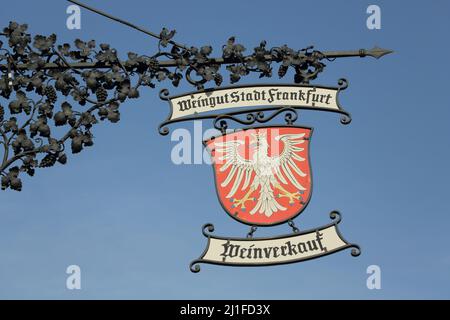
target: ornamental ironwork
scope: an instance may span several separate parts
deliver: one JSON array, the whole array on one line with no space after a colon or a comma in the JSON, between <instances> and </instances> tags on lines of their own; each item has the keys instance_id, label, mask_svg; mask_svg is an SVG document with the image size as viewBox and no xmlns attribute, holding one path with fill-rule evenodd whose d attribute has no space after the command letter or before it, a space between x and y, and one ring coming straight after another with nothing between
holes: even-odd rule
<instances>
[{"instance_id":1,"label":"ornamental ironwork","mask_svg":"<svg viewBox=\"0 0 450 320\"><path fill-rule=\"evenodd\" d=\"M338 228L342 216L336 209L330 213L332 223L304 231L293 222L306 208L312 197L312 170L310 151L313 128L297 125L299 109L339 114L342 125L349 125L352 116L339 103L339 94L348 87L347 79L340 78L335 86L318 85L313 83L329 62L344 57L381 57L393 51L378 48L349 51L320 51L311 46L295 50L286 45L270 47L265 40L249 51L233 37L229 38L216 56L210 44L199 47L182 45L174 40L175 30L163 28L160 33L154 33L74 0L68 0L89 10L135 29L158 40L157 52L140 54L129 51L125 59L109 44L77 39L72 43L58 44L56 35L31 35L26 24L10 22L0 35L0 141L1 148L0 161L1 189L22 190L22 174L33 176L37 168L46 168L68 162L67 148L74 154L94 145L94 126L102 122L118 123L123 107L128 99L138 99L142 90L163 86L158 96L169 103L169 115L159 126L159 133L166 136L174 123L196 120L209 120L219 134L202 142L211 155L215 186L219 202L229 217L251 227L244 238L213 235L214 227L210 222L203 226L203 234L208 240L205 251L189 265L192 272L199 272L201 263L235 266L265 266L298 262L317 258L350 248L352 257L361 253L359 245L345 241ZM258 228L286 224L292 233L262 238L253 237ZM253 73L263 78L289 79L289 83L236 84ZM167 86L178 87L182 80L191 85L194 91L173 96ZM268 124L281 118L283 124ZM225 77L232 86L223 86Z\"/></svg>"}]
</instances>

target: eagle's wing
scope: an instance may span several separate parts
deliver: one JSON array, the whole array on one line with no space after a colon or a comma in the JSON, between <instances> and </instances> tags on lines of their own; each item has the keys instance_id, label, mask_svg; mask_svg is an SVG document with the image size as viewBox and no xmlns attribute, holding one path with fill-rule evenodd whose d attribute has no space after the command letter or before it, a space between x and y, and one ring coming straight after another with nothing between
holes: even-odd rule
<instances>
[{"instance_id":1,"label":"eagle's wing","mask_svg":"<svg viewBox=\"0 0 450 320\"><path fill-rule=\"evenodd\" d=\"M244 181L241 191L249 186L253 170L254 170L254 163L252 160L248 160L241 156L238 150L239 146L243 145L245 141L239 140L231 140L233 141L215 142L215 151L223 154L216 159L224 164L219 168L220 172L225 172L231 165L231 168L225 180L221 183L221 187L225 187L235 178L231 189L226 197L231 198L236 192L243 179Z\"/></svg>"},{"instance_id":2,"label":"eagle's wing","mask_svg":"<svg viewBox=\"0 0 450 320\"><path fill-rule=\"evenodd\" d=\"M301 134L286 134L275 137L275 141L282 141L284 144L284 148L282 152L279 156L272 157L272 169L275 174L283 184L287 184L285 177L289 180L290 183L300 190L306 190L297 180L294 175L293 171L303 178L306 174L297 166L296 161L304 161L306 159L297 154L305 149L299 146L299 145L303 144L305 140L304 138L305 134L303 133Z\"/></svg>"}]
</instances>

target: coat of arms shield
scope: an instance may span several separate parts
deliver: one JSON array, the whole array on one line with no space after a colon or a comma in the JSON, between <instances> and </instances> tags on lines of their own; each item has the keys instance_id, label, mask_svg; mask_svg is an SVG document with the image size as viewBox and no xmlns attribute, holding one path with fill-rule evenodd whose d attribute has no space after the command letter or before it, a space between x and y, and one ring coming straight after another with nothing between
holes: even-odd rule
<instances>
[{"instance_id":1,"label":"coat of arms shield","mask_svg":"<svg viewBox=\"0 0 450 320\"><path fill-rule=\"evenodd\" d=\"M227 213L235 219L243 223L256 226L268 226L280 224L289 221L301 213L308 203L311 196L312 186L312 180L309 156L309 144L313 128L291 126L267 126L248 129L225 134L209 139L203 143L211 154L215 177L215 185L220 202Z\"/></svg>"}]
</instances>

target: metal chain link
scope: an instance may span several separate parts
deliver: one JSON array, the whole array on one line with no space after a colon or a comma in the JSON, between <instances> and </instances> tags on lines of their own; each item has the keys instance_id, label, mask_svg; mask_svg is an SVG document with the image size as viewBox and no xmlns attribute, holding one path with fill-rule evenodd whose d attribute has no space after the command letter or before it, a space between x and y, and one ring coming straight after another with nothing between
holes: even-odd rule
<instances>
[{"instance_id":1,"label":"metal chain link","mask_svg":"<svg viewBox=\"0 0 450 320\"><path fill-rule=\"evenodd\" d=\"M258 229L257 228L256 226L251 226L250 230L247 235L247 238L253 238L253 236L254 232Z\"/></svg>"},{"instance_id":2,"label":"metal chain link","mask_svg":"<svg viewBox=\"0 0 450 320\"><path fill-rule=\"evenodd\" d=\"M292 229L294 233L298 233L299 231L299 230L296 226L294 222L292 220L288 220L288 224Z\"/></svg>"}]
</instances>

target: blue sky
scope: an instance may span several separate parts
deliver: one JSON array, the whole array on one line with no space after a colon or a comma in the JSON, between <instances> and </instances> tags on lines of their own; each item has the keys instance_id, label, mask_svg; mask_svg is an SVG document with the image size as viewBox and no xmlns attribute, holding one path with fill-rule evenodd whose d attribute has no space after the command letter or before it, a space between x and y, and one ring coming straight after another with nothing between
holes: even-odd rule
<instances>
[{"instance_id":1,"label":"blue sky","mask_svg":"<svg viewBox=\"0 0 450 320\"><path fill-rule=\"evenodd\" d=\"M129 1L125 2L90 1L86 3L157 32L164 26L177 29L177 41L191 45L211 44L217 53L230 35L250 49L264 39L272 46L287 44L295 49L313 45L322 51L379 47L394 49L395 53L379 60L354 58L330 62L315 84L334 85L341 76L349 79L349 87L341 96L341 104L353 115L353 123L343 127L335 114L302 111L299 124L315 127L311 148L314 190L310 204L295 222L300 228L307 229L326 224L330 210L337 209L344 215L340 228L346 239L363 247L361 256L353 259L347 251L304 263L262 268L238 268L204 265L200 274L191 274L188 263L199 256L205 245L200 226L211 221L220 235L243 236L249 229L229 218L216 199L211 168L206 165L173 165L169 157L174 143L158 134L156 127L167 115L169 106L158 98L157 90L143 90L140 99L129 101L122 107L122 120L117 124L101 124L95 130L95 146L78 155L70 156L68 165L39 170L33 179L25 179L23 192L0 192L0 298L132 299L359 299L450 298L450 206L448 199L450 172L450 141L448 80L450 45L445 36L450 26L448 1L363 1L226 1ZM57 33L59 43L70 42L77 38L109 43L124 57L128 51L151 54L155 49L155 41L143 34L83 10L81 30L69 30L65 27L67 2L63 1L2 1L0 20L5 27L10 20L29 23L32 34ZM82 272L82 290L66 290L66 267L73 264L80 265ZM366 286L366 267L373 264L380 265L382 273L382 290L368 290ZM382 30L367 30L366 9L369 4L379 4L382 14ZM288 232L287 225L257 230L259 235L276 235ZM186 84L170 92L174 94L192 90ZM192 130L192 124L178 125Z\"/></svg>"}]
</instances>

